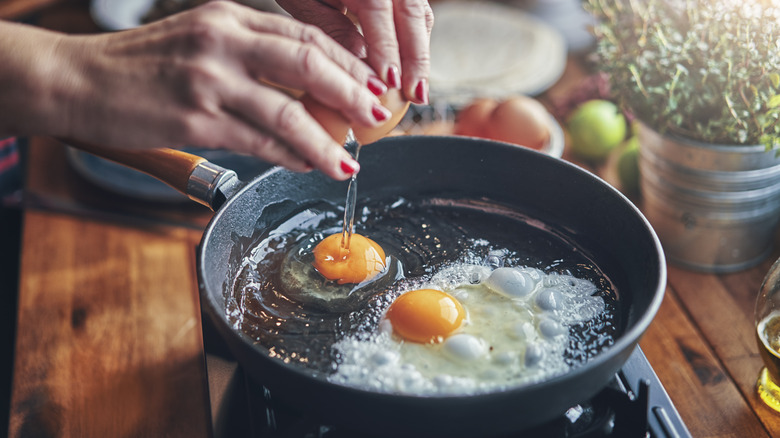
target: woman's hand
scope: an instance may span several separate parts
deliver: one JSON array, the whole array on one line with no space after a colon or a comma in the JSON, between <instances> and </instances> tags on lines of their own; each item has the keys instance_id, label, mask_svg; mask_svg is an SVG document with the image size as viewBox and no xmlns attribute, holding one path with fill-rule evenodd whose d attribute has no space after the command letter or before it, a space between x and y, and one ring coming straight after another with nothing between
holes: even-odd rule
<instances>
[{"instance_id":1,"label":"woman's hand","mask_svg":"<svg viewBox=\"0 0 780 438\"><path fill-rule=\"evenodd\" d=\"M334 179L345 179L358 170L358 165L339 143L335 142L295 98L261 83L258 79L305 91L319 101L341 111L352 122L375 127L390 114L376 99L386 88L371 68L319 29L279 15L263 13L231 2L212 2L161 21L127 31L101 35L69 36L0 21L0 82L20 83L17 93L0 97L0 133L62 136L103 145L130 148L148 148L182 145L222 148L253 155L299 172L317 168Z\"/></svg>"},{"instance_id":2,"label":"woman's hand","mask_svg":"<svg viewBox=\"0 0 780 438\"><path fill-rule=\"evenodd\" d=\"M433 24L433 13L427 0L276 0L279 4L293 16L304 22L316 25L359 57L365 57L368 63L379 73L386 84L392 87L401 89L409 100L416 103L428 103L428 79L430 67L430 35ZM358 18L362 34L355 23L345 14L347 10Z\"/></svg>"}]
</instances>

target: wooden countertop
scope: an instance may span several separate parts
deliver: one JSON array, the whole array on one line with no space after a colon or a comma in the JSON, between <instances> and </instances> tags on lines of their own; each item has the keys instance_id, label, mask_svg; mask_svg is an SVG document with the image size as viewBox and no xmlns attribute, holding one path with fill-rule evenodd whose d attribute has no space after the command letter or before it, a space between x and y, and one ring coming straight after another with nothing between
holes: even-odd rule
<instances>
[{"instance_id":1,"label":"wooden countertop","mask_svg":"<svg viewBox=\"0 0 780 438\"><path fill-rule=\"evenodd\" d=\"M195 246L211 213L195 204L162 206L121 199L89 184L66 165L62 146L50 140L36 138L31 141L26 187L29 195L24 215L15 364L9 437L113 437L168 436L207 437L212 434L194 261ZM762 365L754 339L753 306L761 281L780 251L776 249L761 265L735 274L717 275L697 273L670 266L667 292L659 313L641 341L642 348L694 437L757 437L780 436L780 415L764 406L755 394L754 382ZM556 92L566 92L565 77Z\"/></svg>"}]
</instances>

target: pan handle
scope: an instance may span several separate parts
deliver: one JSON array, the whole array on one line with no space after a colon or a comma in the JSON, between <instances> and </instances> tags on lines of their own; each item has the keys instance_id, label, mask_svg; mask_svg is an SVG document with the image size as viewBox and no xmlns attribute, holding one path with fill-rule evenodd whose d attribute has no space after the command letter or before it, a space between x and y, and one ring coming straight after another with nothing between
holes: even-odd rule
<instances>
[{"instance_id":1,"label":"pan handle","mask_svg":"<svg viewBox=\"0 0 780 438\"><path fill-rule=\"evenodd\" d=\"M192 199L214 210L218 209L236 191L243 185L238 178L235 172L212 163L201 157L179 150L167 148L136 150L130 150L106 147L68 139L60 139L65 144L145 173L163 182Z\"/></svg>"}]
</instances>

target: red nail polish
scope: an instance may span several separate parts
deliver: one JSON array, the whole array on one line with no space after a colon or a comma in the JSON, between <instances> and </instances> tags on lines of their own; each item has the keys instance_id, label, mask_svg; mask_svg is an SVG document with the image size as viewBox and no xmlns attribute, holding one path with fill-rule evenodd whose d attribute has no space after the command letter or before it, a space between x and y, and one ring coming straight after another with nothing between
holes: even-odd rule
<instances>
[{"instance_id":1,"label":"red nail polish","mask_svg":"<svg viewBox=\"0 0 780 438\"><path fill-rule=\"evenodd\" d=\"M394 88L400 88L401 85L400 80L400 74L398 68L394 66L388 67L387 76L387 86Z\"/></svg>"},{"instance_id":2,"label":"red nail polish","mask_svg":"<svg viewBox=\"0 0 780 438\"><path fill-rule=\"evenodd\" d=\"M356 161L352 160L342 160L340 164L341 170L345 173L351 175L357 173L359 169L359 165Z\"/></svg>"},{"instance_id":3,"label":"red nail polish","mask_svg":"<svg viewBox=\"0 0 780 438\"><path fill-rule=\"evenodd\" d=\"M419 103L426 104L428 103L428 88L426 79L421 79L418 83L415 89L415 96Z\"/></svg>"},{"instance_id":4,"label":"red nail polish","mask_svg":"<svg viewBox=\"0 0 780 438\"><path fill-rule=\"evenodd\" d=\"M387 120L390 116L390 114L388 110L377 104L375 104L372 108L372 114L375 119L380 122Z\"/></svg>"},{"instance_id":5,"label":"red nail polish","mask_svg":"<svg viewBox=\"0 0 780 438\"><path fill-rule=\"evenodd\" d=\"M367 82L367 86L370 91L376 96L381 96L387 92L387 86L382 82L380 78L375 76L370 76Z\"/></svg>"}]
</instances>

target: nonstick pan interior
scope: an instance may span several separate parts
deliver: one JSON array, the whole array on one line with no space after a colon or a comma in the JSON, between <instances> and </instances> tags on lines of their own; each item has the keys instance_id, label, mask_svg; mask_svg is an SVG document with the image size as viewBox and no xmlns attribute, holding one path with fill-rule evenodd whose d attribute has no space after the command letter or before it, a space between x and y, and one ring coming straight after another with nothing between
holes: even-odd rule
<instances>
[{"instance_id":1,"label":"nonstick pan interior","mask_svg":"<svg viewBox=\"0 0 780 438\"><path fill-rule=\"evenodd\" d=\"M656 235L639 211L620 193L590 173L571 164L528 149L490 141L452 137L403 137L386 139L362 149L358 198L455 193L462 197L512 206L532 218L554 226L591 255L596 264L617 283L623 331L612 347L567 374L540 383L494 393L454 397L423 397L374 393L336 385L269 357L267 351L231 327L226 318L224 296L252 237L310 203L322 199L340 203L346 194L346 183L332 181L317 173L297 174L276 168L251 182L220 209L204 234L198 255L202 308L250 376L271 390L282 401L336 423L362 430L382 431L389 436L488 436L534 426L562 414L566 409L598 392L625 362L660 305L666 281L665 261Z\"/></svg>"}]
</instances>

